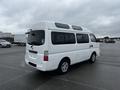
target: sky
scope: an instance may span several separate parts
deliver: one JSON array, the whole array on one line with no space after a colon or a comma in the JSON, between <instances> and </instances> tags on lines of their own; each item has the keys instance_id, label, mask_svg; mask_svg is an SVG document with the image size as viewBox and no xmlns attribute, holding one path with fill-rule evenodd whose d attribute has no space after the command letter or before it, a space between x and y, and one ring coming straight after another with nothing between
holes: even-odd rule
<instances>
[{"instance_id":1,"label":"sky","mask_svg":"<svg viewBox=\"0 0 120 90\"><path fill-rule=\"evenodd\" d=\"M53 21L66 23L70 24L79 25L89 29L90 30L98 36L106 36L104 35L111 36L120 36L120 0L0 0L0 31L4 32L19 33L25 33L27 29L29 29L28 25L42 21Z\"/></svg>"}]
</instances>

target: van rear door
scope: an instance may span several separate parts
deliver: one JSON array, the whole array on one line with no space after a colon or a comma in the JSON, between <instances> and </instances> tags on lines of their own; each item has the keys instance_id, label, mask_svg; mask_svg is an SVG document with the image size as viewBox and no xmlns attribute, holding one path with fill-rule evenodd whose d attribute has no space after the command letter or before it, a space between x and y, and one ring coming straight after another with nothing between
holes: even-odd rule
<instances>
[{"instance_id":1,"label":"van rear door","mask_svg":"<svg viewBox=\"0 0 120 90\"><path fill-rule=\"evenodd\" d=\"M30 62L37 64L41 64L42 59L43 61L44 50L45 36L45 31L43 30L33 30L29 32L28 33L27 44L26 51L27 57Z\"/></svg>"}]
</instances>

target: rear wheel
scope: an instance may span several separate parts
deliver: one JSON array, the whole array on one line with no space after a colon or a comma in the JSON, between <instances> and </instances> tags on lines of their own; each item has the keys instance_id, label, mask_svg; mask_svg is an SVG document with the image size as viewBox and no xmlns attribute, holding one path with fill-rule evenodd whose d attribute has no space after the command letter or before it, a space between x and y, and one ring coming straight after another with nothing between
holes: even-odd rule
<instances>
[{"instance_id":1,"label":"rear wheel","mask_svg":"<svg viewBox=\"0 0 120 90\"><path fill-rule=\"evenodd\" d=\"M67 60L62 60L59 65L58 70L60 74L64 74L64 73L68 72L70 65L69 61Z\"/></svg>"},{"instance_id":2,"label":"rear wheel","mask_svg":"<svg viewBox=\"0 0 120 90\"><path fill-rule=\"evenodd\" d=\"M94 63L96 60L96 54L94 52L91 56L89 61L91 62L89 63Z\"/></svg>"}]
</instances>

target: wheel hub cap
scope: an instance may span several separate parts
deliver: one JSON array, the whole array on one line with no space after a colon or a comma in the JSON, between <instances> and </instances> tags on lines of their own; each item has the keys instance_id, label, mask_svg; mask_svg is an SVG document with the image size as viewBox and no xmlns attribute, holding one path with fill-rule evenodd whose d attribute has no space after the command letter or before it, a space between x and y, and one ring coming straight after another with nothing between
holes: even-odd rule
<instances>
[{"instance_id":1,"label":"wheel hub cap","mask_svg":"<svg viewBox=\"0 0 120 90\"><path fill-rule=\"evenodd\" d=\"M68 70L68 66L69 66L67 62L64 62L61 67L62 72L66 72Z\"/></svg>"}]
</instances>

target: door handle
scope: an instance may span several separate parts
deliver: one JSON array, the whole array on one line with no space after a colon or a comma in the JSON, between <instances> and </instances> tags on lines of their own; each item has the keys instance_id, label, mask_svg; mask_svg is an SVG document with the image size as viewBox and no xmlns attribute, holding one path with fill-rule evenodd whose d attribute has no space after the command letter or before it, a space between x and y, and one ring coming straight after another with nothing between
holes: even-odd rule
<instances>
[{"instance_id":1,"label":"door handle","mask_svg":"<svg viewBox=\"0 0 120 90\"><path fill-rule=\"evenodd\" d=\"M88 46L91 48L94 46L92 45Z\"/></svg>"}]
</instances>

